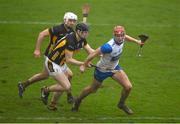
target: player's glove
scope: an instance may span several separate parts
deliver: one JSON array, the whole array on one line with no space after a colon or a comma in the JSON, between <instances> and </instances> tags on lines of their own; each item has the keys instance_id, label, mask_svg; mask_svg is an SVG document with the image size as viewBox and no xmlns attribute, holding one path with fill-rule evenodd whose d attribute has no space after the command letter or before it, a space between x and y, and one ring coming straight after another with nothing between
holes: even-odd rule
<instances>
[{"instance_id":1,"label":"player's glove","mask_svg":"<svg viewBox=\"0 0 180 124\"><path fill-rule=\"evenodd\" d=\"M142 47L143 46L145 42L149 37L148 35L142 34L137 36L140 38L142 44L139 46Z\"/></svg>"},{"instance_id":2,"label":"player's glove","mask_svg":"<svg viewBox=\"0 0 180 124\"><path fill-rule=\"evenodd\" d=\"M149 37L148 35L142 34L138 36L140 38L141 42L145 42Z\"/></svg>"}]
</instances>

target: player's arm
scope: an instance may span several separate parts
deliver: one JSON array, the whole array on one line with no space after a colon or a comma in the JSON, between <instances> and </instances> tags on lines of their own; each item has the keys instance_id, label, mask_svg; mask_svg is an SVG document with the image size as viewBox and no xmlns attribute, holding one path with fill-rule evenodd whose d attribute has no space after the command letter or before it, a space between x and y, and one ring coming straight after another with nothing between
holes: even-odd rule
<instances>
[{"instance_id":1,"label":"player's arm","mask_svg":"<svg viewBox=\"0 0 180 124\"><path fill-rule=\"evenodd\" d=\"M95 51L94 48L93 50L89 44L86 44L84 47L84 48L88 54L89 54Z\"/></svg>"},{"instance_id":2,"label":"player's arm","mask_svg":"<svg viewBox=\"0 0 180 124\"><path fill-rule=\"evenodd\" d=\"M41 32L40 32L36 42L36 44L34 52L34 56L36 57L40 57L41 52L40 54L40 48L43 41L46 36L49 36L49 31L50 30L46 29L44 30Z\"/></svg>"},{"instance_id":3,"label":"player's arm","mask_svg":"<svg viewBox=\"0 0 180 124\"><path fill-rule=\"evenodd\" d=\"M134 42L140 45L142 44L141 41L141 40L136 39L128 35L125 35L125 40L129 41Z\"/></svg>"},{"instance_id":4,"label":"player's arm","mask_svg":"<svg viewBox=\"0 0 180 124\"><path fill-rule=\"evenodd\" d=\"M108 44L107 43L103 45L95 50L95 51L88 55L88 56L84 62L84 64L80 66L80 71L83 72L84 72L86 67L90 65L89 64L95 57L105 54L113 52L112 51L112 47Z\"/></svg>"},{"instance_id":5,"label":"player's arm","mask_svg":"<svg viewBox=\"0 0 180 124\"><path fill-rule=\"evenodd\" d=\"M100 55L101 55L101 49L99 48L97 48L94 52L90 53L84 62L84 66L87 67L89 62L91 61L96 57Z\"/></svg>"},{"instance_id":6,"label":"player's arm","mask_svg":"<svg viewBox=\"0 0 180 124\"><path fill-rule=\"evenodd\" d=\"M92 62L92 59L96 57L104 54L111 53L112 51L112 47L108 44L107 43L98 48L87 57L84 63L85 66L88 66L88 64L91 60Z\"/></svg>"},{"instance_id":7,"label":"player's arm","mask_svg":"<svg viewBox=\"0 0 180 124\"><path fill-rule=\"evenodd\" d=\"M90 9L90 5L88 4L84 4L82 8L83 19L83 23L87 23L87 19Z\"/></svg>"},{"instance_id":8,"label":"player's arm","mask_svg":"<svg viewBox=\"0 0 180 124\"><path fill-rule=\"evenodd\" d=\"M101 51L100 47L99 49L98 47L94 52L90 53L84 62L84 64L79 67L81 68L79 68L82 73L86 70L84 69L89 66L90 68L91 65L90 64L93 59L98 56L102 54Z\"/></svg>"},{"instance_id":9,"label":"player's arm","mask_svg":"<svg viewBox=\"0 0 180 124\"><path fill-rule=\"evenodd\" d=\"M70 51L66 49L65 52L65 56L66 62L71 64L80 66L81 65L85 63L80 61L79 61L73 58L73 51Z\"/></svg>"}]
</instances>

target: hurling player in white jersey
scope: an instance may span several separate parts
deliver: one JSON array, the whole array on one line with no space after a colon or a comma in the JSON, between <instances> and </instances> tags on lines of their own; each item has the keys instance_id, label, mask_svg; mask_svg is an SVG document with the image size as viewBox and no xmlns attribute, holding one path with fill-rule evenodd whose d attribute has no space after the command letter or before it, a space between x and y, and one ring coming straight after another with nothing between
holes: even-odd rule
<instances>
[{"instance_id":1,"label":"hurling player in white jersey","mask_svg":"<svg viewBox=\"0 0 180 124\"><path fill-rule=\"evenodd\" d=\"M133 112L125 103L126 100L132 88L132 85L128 77L119 64L119 61L121 54L123 50L123 46L125 42L125 40L134 42L140 45L143 45L140 40L138 40L127 35L126 35L124 27L120 26L115 26L113 32L113 38L109 41L97 49L87 57L84 63L84 65L80 66L80 71L83 72L84 72L86 67L89 66L90 63L92 59L102 54L102 56L98 63L97 64L94 73L94 78L92 84L91 84L83 89L79 96L75 99L72 109L72 111L78 111L81 101L87 96L91 93L95 92L101 85L104 79L110 77L120 84L123 88L120 99L117 106L120 110L121 109L128 114L133 114ZM119 70L115 72L114 70Z\"/></svg>"}]
</instances>

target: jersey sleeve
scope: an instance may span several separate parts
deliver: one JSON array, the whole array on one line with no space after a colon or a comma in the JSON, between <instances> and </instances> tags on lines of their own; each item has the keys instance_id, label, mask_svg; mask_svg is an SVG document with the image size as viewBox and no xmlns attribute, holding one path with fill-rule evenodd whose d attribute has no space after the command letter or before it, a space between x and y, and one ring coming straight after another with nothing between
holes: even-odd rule
<instances>
[{"instance_id":1,"label":"jersey sleeve","mask_svg":"<svg viewBox=\"0 0 180 124\"><path fill-rule=\"evenodd\" d=\"M52 28L49 28L48 30L50 35L52 36Z\"/></svg>"},{"instance_id":2,"label":"jersey sleeve","mask_svg":"<svg viewBox=\"0 0 180 124\"><path fill-rule=\"evenodd\" d=\"M76 46L72 43L74 42L72 42L68 40L67 39L67 44L66 49L70 51L74 51L75 50L74 46Z\"/></svg>"},{"instance_id":3,"label":"jersey sleeve","mask_svg":"<svg viewBox=\"0 0 180 124\"><path fill-rule=\"evenodd\" d=\"M49 32L51 36L53 35L58 36L58 34L60 34L62 32L60 27L59 26L55 26L50 28L49 27Z\"/></svg>"},{"instance_id":4,"label":"jersey sleeve","mask_svg":"<svg viewBox=\"0 0 180 124\"><path fill-rule=\"evenodd\" d=\"M111 53L112 51L112 47L108 44L107 43L103 45L100 47L100 49L103 54L107 53Z\"/></svg>"},{"instance_id":5,"label":"jersey sleeve","mask_svg":"<svg viewBox=\"0 0 180 124\"><path fill-rule=\"evenodd\" d=\"M85 39L84 44L85 47L87 45L87 41Z\"/></svg>"}]
</instances>

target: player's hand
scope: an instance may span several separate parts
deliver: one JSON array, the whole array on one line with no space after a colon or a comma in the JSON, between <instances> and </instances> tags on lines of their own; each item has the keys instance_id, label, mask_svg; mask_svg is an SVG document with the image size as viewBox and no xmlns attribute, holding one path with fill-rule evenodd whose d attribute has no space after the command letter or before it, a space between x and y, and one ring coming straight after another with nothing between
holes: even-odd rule
<instances>
[{"instance_id":1,"label":"player's hand","mask_svg":"<svg viewBox=\"0 0 180 124\"><path fill-rule=\"evenodd\" d=\"M35 58L39 58L41 55L40 50L35 50L34 52L34 56Z\"/></svg>"},{"instance_id":2,"label":"player's hand","mask_svg":"<svg viewBox=\"0 0 180 124\"><path fill-rule=\"evenodd\" d=\"M83 73L85 70L85 65L83 63L79 68L81 73Z\"/></svg>"},{"instance_id":3,"label":"player's hand","mask_svg":"<svg viewBox=\"0 0 180 124\"><path fill-rule=\"evenodd\" d=\"M145 45L143 44L145 43L140 40L137 40L136 43L141 46Z\"/></svg>"},{"instance_id":4,"label":"player's hand","mask_svg":"<svg viewBox=\"0 0 180 124\"><path fill-rule=\"evenodd\" d=\"M140 39L140 42L138 44L142 47L145 43L143 41L142 43Z\"/></svg>"},{"instance_id":5,"label":"player's hand","mask_svg":"<svg viewBox=\"0 0 180 124\"><path fill-rule=\"evenodd\" d=\"M88 4L84 4L82 8L82 14L86 16L88 16L90 9L90 5Z\"/></svg>"},{"instance_id":6,"label":"player's hand","mask_svg":"<svg viewBox=\"0 0 180 124\"><path fill-rule=\"evenodd\" d=\"M86 66L86 67L91 68L92 66L92 62L89 62Z\"/></svg>"},{"instance_id":7,"label":"player's hand","mask_svg":"<svg viewBox=\"0 0 180 124\"><path fill-rule=\"evenodd\" d=\"M145 41L149 39L149 36L145 34L142 34L137 36L139 37L141 42L140 47L142 47L144 45Z\"/></svg>"}]
</instances>

